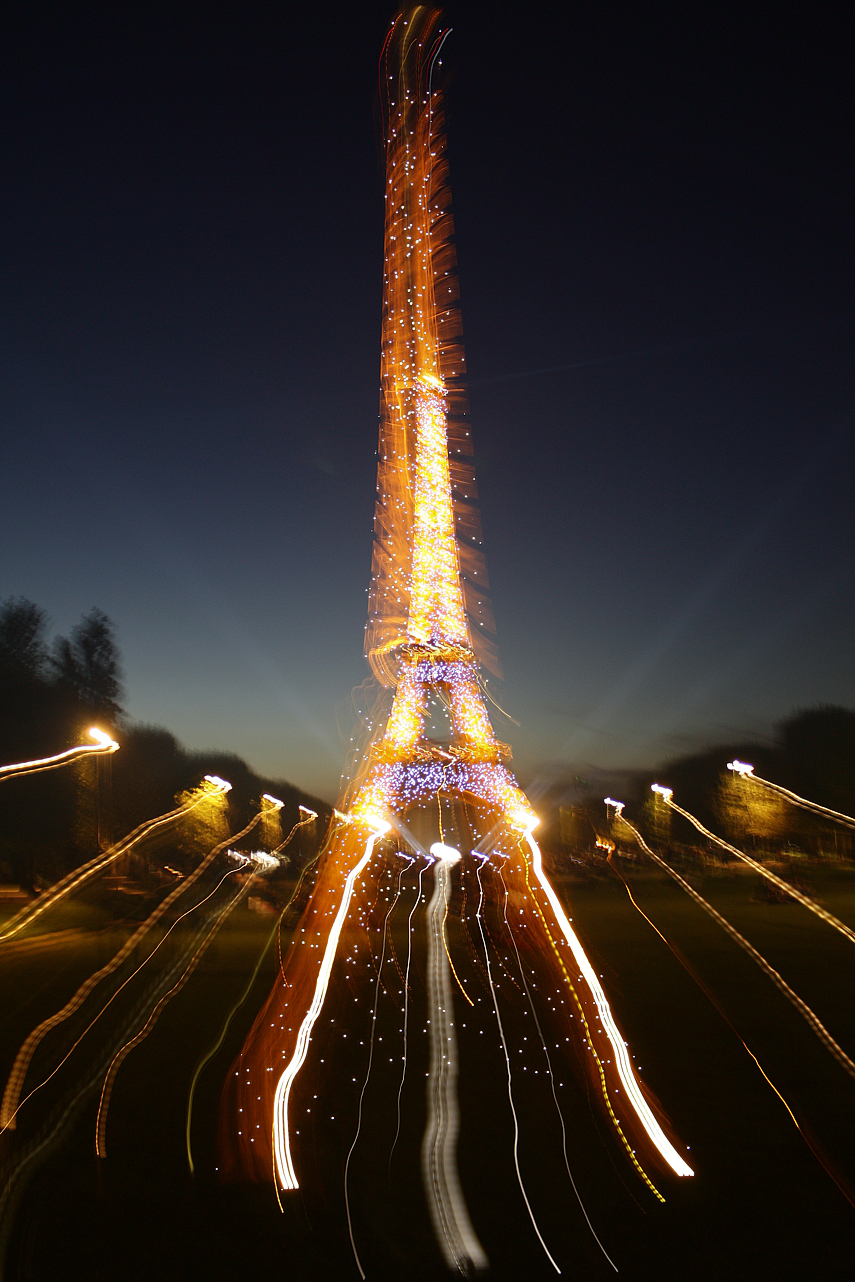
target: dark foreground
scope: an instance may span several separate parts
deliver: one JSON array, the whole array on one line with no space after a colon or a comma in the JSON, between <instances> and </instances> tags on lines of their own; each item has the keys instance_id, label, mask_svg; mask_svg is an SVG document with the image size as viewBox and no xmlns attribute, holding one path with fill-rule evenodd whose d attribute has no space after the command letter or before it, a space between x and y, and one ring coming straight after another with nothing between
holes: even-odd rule
<instances>
[{"instance_id":1,"label":"dark foreground","mask_svg":"<svg viewBox=\"0 0 855 1282\"><path fill-rule=\"evenodd\" d=\"M689 1145L695 1179L660 1181L667 1203L657 1205L603 1143L588 1108L567 1111L568 1155L588 1213L623 1278L851 1278L855 1211L829 1172L855 1197L855 1084L758 969L673 886L626 863L623 868L638 903L683 957L685 967L636 910L616 878L558 882L630 1046L676 1133ZM245 987L277 919L243 903L235 909L191 977L120 1069L110 1104L106 1157L94 1156L98 1089L81 1089L102 1068L85 1039L52 1081L21 1110L19 1128L3 1138L7 1178L24 1143L43 1145L16 1178L1 1228L5 1281L74 1277L118 1279L359 1278L347 1233L341 1183L327 1175L277 1203L272 1184L222 1186L217 1178L216 1119L223 1079L274 979L277 947L269 947L247 998L233 1016L220 1048L197 1077L190 1135L195 1174L188 1167L187 1110L191 1081ZM536 1240L514 1175L505 1078L496 1057L481 1056L462 1036L460 1167L470 1212L496 1279L556 1277ZM703 878L702 893L751 940L814 1010L846 1051L855 1055L855 948L797 907L763 900L752 876ZM35 1024L58 1008L126 936L104 925L78 908L38 941L0 952L0 1067L5 1081L20 1044ZM401 1140L414 1156L396 1163L386 1214L378 1186L352 1182L350 1203L368 1277L427 1279L447 1276L433 1241L420 1184L416 1080ZM612 1277L612 1270L592 1240L556 1154L555 1114L534 1109L524 1117L519 1153L535 1213L564 1276ZM335 1125L319 1117L311 1139L319 1170L342 1170L356 1120L340 1114ZM855 927L855 875L815 869L812 890L833 913ZM334 1117L337 1073L350 1084L354 1059L345 1054L324 1083L324 1105ZM362 1132L361 1150L386 1150L389 1136ZM802 1133L742 1043L741 1036L793 1111ZM28 1088L40 1080L37 1061Z\"/></svg>"}]
</instances>

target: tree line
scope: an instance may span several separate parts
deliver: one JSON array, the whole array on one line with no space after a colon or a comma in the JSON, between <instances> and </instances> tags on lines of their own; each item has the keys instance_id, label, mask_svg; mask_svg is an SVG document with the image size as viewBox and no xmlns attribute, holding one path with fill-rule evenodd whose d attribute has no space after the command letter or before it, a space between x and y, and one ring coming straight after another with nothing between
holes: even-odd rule
<instances>
[{"instance_id":1,"label":"tree line","mask_svg":"<svg viewBox=\"0 0 855 1282\"><path fill-rule=\"evenodd\" d=\"M229 804L234 829L244 824L264 791L283 799L282 825L297 822L299 804L307 804L324 816L330 808L284 781L260 778L236 755L223 751L190 752L166 729L132 722L125 712L122 662L113 621L97 607L84 614L69 635L50 639L47 613L33 602L19 596L0 601L0 765L51 756L89 740L88 729L94 724L118 740L121 750L109 757L91 757L71 766L0 783L0 882L14 883L32 891L53 881L138 825L173 808L179 795L197 786L204 774L218 774L233 783Z\"/></svg>"}]
</instances>

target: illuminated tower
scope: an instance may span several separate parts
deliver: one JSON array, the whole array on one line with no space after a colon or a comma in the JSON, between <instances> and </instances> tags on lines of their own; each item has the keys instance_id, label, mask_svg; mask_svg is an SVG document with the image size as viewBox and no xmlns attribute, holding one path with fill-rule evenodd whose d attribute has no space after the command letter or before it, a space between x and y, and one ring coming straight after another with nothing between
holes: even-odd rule
<instances>
[{"instance_id":1,"label":"illuminated tower","mask_svg":"<svg viewBox=\"0 0 855 1282\"><path fill-rule=\"evenodd\" d=\"M440 94L433 81L446 33L438 11L419 6L397 15L379 61L386 153L386 206L379 457L372 578L365 650L375 676L392 694L388 716L379 720L319 857L316 878L273 985L223 1089L221 1174L262 1179L272 1171L282 1193L301 1187L299 1151L311 1143L310 1119L331 1063L339 1066L337 1119L352 1104L356 1123L343 1171L349 1240L363 1277L349 1198L371 1072L401 1074L379 1108L392 1101L396 1122L378 1204L390 1197L389 1171L400 1133L413 1005L427 1037L426 1121L421 1148L423 1184L438 1242L448 1265L467 1276L487 1264L463 1197L456 1159L458 1128L456 1003L465 1003L475 1024L489 1010L478 1055L500 1042L515 1137L518 1133L507 1038L519 1033L521 1056L537 1000L542 1050L576 1044L587 1085L597 1091L627 1157L654 1195L662 1198L636 1156L640 1144L678 1175L691 1175L647 1101L597 975L546 872L533 833L538 821L507 765L511 752L494 735L483 697L481 669L497 672L463 382L464 369ZM394 956L391 919L403 895L411 893L403 970ZM440 743L425 735L431 699L445 703L452 734ZM427 983L421 991L410 959L421 922L426 932ZM367 984L373 994L369 1035L347 1039ZM533 1216L514 1141L513 1166L534 1231L557 1269ZM439 834L414 833L405 815L421 805ZM381 1036L402 1047L401 1059L378 1052ZM358 1099L351 1092L364 1052L369 1057ZM506 986L493 981L496 964L512 979Z\"/></svg>"},{"instance_id":2,"label":"illuminated tower","mask_svg":"<svg viewBox=\"0 0 855 1282\"><path fill-rule=\"evenodd\" d=\"M439 792L468 794L521 821L530 811L505 764L511 751L495 737L482 695L480 666L498 672L492 630L464 388L464 369L441 95L433 80L447 31L441 25L439 11L420 6L398 16L387 37L379 67L386 159L385 261L381 369L381 407L375 539L365 650L377 678L396 693L384 733L375 743L353 805L354 812L399 812ZM430 696L438 696L447 706L453 735L448 743L433 743L423 734Z\"/></svg>"}]
</instances>

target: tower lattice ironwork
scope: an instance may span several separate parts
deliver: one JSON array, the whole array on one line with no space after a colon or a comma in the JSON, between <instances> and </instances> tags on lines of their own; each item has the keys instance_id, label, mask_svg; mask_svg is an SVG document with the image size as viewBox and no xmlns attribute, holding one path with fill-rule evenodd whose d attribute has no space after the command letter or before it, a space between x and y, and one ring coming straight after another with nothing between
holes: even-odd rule
<instances>
[{"instance_id":1,"label":"tower lattice ironwork","mask_svg":"<svg viewBox=\"0 0 855 1282\"><path fill-rule=\"evenodd\" d=\"M441 93L434 80L447 30L441 24L439 11L422 6L398 15L385 43L379 69L386 161L385 263L381 360L381 404L375 540L365 649L375 675L396 692L384 732L373 748L353 804L356 813L399 812L439 792L468 794L524 824L531 812L506 763L512 753L494 734L482 692L480 667L498 673L466 405L462 340ZM452 732L448 742L431 742L424 733L430 697L438 696L447 706Z\"/></svg>"}]
</instances>

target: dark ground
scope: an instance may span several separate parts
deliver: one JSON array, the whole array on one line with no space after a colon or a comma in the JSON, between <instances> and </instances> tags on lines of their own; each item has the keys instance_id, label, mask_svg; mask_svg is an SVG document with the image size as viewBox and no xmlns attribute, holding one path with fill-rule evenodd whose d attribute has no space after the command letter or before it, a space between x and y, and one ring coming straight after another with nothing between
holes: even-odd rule
<instances>
[{"instance_id":1,"label":"dark ground","mask_svg":"<svg viewBox=\"0 0 855 1282\"><path fill-rule=\"evenodd\" d=\"M196 1088L192 1130L195 1176L188 1169L184 1132L190 1080L251 973L275 920L242 904L231 916L186 987L170 1002L149 1038L124 1062L111 1103L106 1160L92 1152L97 1091L87 1097L22 1189L6 1225L4 1282L73 1276L112 1282L119 1279L358 1278L347 1236L340 1182L312 1177L278 1209L273 1188L217 1184L214 1131L221 1082L273 980L277 952L269 949L250 994ZM694 1180L660 1180L667 1202L658 1206L601 1140L601 1126L581 1099L566 1109L570 1164L604 1244L625 1278L850 1278L855 1214L723 1016L633 906L616 878L558 883L627 1038L677 1135L690 1145ZM637 901L704 981L796 1115L817 1151L850 1188L855 1182L855 1085L766 978L675 886L623 862ZM470 1213L497 1279L554 1277L534 1235L514 1176L504 1066L460 1027L461 1175ZM414 1005L411 1067L399 1153L386 1194L370 1174L372 1162L385 1173L388 1138L382 1118L363 1138L350 1181L356 1235L369 1278L437 1278L446 1276L432 1238L418 1168L425 1038ZM855 1050L852 946L796 906L763 902L753 875L704 877L701 890L787 978L848 1052ZM62 934L0 956L3 1080L20 1043L34 1024L57 1008L125 936L115 927L102 934ZM538 1222L565 1275L612 1276L581 1218L561 1161L555 1113L531 1097L521 1115L521 1161ZM855 926L855 873L818 867L811 872L814 893L839 917ZM335 1170L354 1137L354 1118L344 1108L335 1125L318 1122L312 1139L317 1169ZM348 1098L353 1071L361 1081L365 1065L342 1057L323 1086L324 1104ZM34 1129L74 1090L71 1060L66 1085L32 1111ZM79 908L52 925L58 931L79 925ZM22 1109L18 1145L30 1132Z\"/></svg>"}]
</instances>

